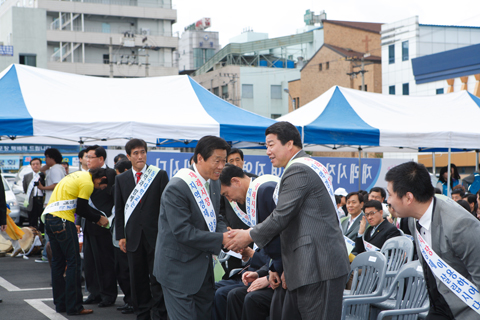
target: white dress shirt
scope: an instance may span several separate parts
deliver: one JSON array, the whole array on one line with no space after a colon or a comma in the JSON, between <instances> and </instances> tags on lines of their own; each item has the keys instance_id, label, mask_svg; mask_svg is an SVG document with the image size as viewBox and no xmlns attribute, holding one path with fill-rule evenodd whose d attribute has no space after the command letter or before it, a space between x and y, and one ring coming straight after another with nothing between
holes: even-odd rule
<instances>
[{"instance_id":1,"label":"white dress shirt","mask_svg":"<svg viewBox=\"0 0 480 320\"><path fill-rule=\"evenodd\" d=\"M431 224L433 212L434 199L432 199L430 204L428 208L424 214L418 221L421 226L421 235L423 238L428 244L431 248L432 239L431 232Z\"/></svg>"},{"instance_id":2,"label":"white dress shirt","mask_svg":"<svg viewBox=\"0 0 480 320\"><path fill-rule=\"evenodd\" d=\"M137 171L135 171L135 170L132 166L132 171L135 183L137 183L137 179L136 175ZM143 169L140 171L142 174L142 175L146 172L147 166L146 164Z\"/></svg>"}]
</instances>

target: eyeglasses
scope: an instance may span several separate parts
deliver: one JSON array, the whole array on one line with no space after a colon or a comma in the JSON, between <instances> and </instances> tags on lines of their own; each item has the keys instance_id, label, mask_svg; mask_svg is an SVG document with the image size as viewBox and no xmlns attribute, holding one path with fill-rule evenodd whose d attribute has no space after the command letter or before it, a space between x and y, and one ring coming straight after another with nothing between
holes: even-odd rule
<instances>
[{"instance_id":1,"label":"eyeglasses","mask_svg":"<svg viewBox=\"0 0 480 320\"><path fill-rule=\"evenodd\" d=\"M85 156L87 159L92 159L97 158L99 157L93 156Z\"/></svg>"},{"instance_id":2,"label":"eyeglasses","mask_svg":"<svg viewBox=\"0 0 480 320\"><path fill-rule=\"evenodd\" d=\"M380 211L378 209L377 211L371 212L366 212L363 214L367 217L372 216L376 213Z\"/></svg>"}]
</instances>

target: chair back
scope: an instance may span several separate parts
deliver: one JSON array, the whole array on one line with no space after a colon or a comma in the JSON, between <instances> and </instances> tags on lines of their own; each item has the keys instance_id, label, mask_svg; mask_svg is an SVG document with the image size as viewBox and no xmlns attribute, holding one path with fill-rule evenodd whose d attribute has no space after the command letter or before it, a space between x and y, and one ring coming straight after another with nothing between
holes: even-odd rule
<instances>
[{"instance_id":1,"label":"chair back","mask_svg":"<svg viewBox=\"0 0 480 320\"><path fill-rule=\"evenodd\" d=\"M404 236L398 236L387 240L382 247L380 252L385 255L387 263L386 275L385 288L387 292L394 278L397 274L401 267L412 260L413 256L414 249L413 244L411 240Z\"/></svg>"},{"instance_id":2,"label":"chair back","mask_svg":"<svg viewBox=\"0 0 480 320\"><path fill-rule=\"evenodd\" d=\"M385 257L382 253L374 251L369 252L364 252L359 255L352 261L350 275L353 275L352 286L348 295L344 295L344 300L357 295L380 296L385 285L385 278L387 262ZM369 304L363 304L361 305L354 305L347 307L342 315L342 319L351 315L356 315L360 318L368 319Z\"/></svg>"}]
</instances>

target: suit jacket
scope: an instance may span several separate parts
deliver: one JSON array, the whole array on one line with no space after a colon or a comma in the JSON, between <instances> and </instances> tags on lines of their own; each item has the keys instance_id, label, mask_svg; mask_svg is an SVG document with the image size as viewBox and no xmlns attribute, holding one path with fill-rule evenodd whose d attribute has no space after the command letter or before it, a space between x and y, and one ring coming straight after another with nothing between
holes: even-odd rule
<instances>
[{"instance_id":1,"label":"suit jacket","mask_svg":"<svg viewBox=\"0 0 480 320\"><path fill-rule=\"evenodd\" d=\"M33 178L34 174L35 173L31 172L27 174L26 174L23 179L23 187L24 193L27 193L28 189L30 183ZM34 194L33 189L28 200L29 202L27 209L27 211L31 211L33 208L33 198ZM44 179L40 178L40 180L38 180L42 182L43 186L45 183Z\"/></svg>"},{"instance_id":2,"label":"suit jacket","mask_svg":"<svg viewBox=\"0 0 480 320\"><path fill-rule=\"evenodd\" d=\"M130 217L127 225L125 227L125 218L124 214L125 204L129 196L136 185L135 179L131 169L130 169L115 177L115 219L116 235L117 241L126 237L126 247L127 251L132 252L136 251L140 243L143 232L150 246L155 247L156 239L158 231L158 219L160 208L160 200L163 192L169 180L166 171L160 170L143 196L140 203L136 206Z\"/></svg>"},{"instance_id":3,"label":"suit jacket","mask_svg":"<svg viewBox=\"0 0 480 320\"><path fill-rule=\"evenodd\" d=\"M364 240L381 249L384 243L389 239L394 237L401 236L400 231L393 225L384 219L382 223L378 227L373 235L371 235L371 231L373 230L373 226L369 226L365 231L364 236ZM365 252L365 249L362 237L355 237L355 252L360 253Z\"/></svg>"},{"instance_id":4,"label":"suit jacket","mask_svg":"<svg viewBox=\"0 0 480 320\"><path fill-rule=\"evenodd\" d=\"M107 187L103 190L95 188L90 198L96 208L105 213L109 217L111 216L113 205L114 207L114 194L115 190L113 187L115 182L116 172L115 170L107 167L106 172L108 183ZM84 228L84 232L92 235L109 235L111 230L97 225L97 224L87 220L85 223ZM90 209L93 213L102 215L102 213L95 209L90 206Z\"/></svg>"},{"instance_id":5,"label":"suit jacket","mask_svg":"<svg viewBox=\"0 0 480 320\"><path fill-rule=\"evenodd\" d=\"M444 261L470 281L480 290L480 222L476 219L467 211L453 200L441 195L436 195L431 227L432 241L429 245ZM478 314L469 307L461 300L446 286L436 276L435 278L438 290L449 306L456 320L468 320L478 319ZM410 229L416 240L415 219L410 219ZM415 241L417 246L417 250L420 262L424 261L417 241Z\"/></svg>"},{"instance_id":6,"label":"suit jacket","mask_svg":"<svg viewBox=\"0 0 480 320\"><path fill-rule=\"evenodd\" d=\"M222 196L221 201L220 213L224 218L225 222L227 226L233 229L249 229L249 227L239 219L226 197ZM258 177L257 175L245 172L246 175L254 179ZM240 209L245 212L245 204L238 204Z\"/></svg>"},{"instance_id":7,"label":"suit jacket","mask_svg":"<svg viewBox=\"0 0 480 320\"><path fill-rule=\"evenodd\" d=\"M339 224L335 206L326 188L320 178L313 170L302 164L294 163L286 169L280 183L277 207L267 219L253 228L250 233L252 238L259 247L265 247L276 235L280 234L283 266L286 280L289 290L294 290L299 287L331 279L336 279L349 273L350 265L344 240ZM309 156L304 151L300 151L295 158L305 157Z\"/></svg>"},{"instance_id":8,"label":"suit jacket","mask_svg":"<svg viewBox=\"0 0 480 320\"><path fill-rule=\"evenodd\" d=\"M158 234L155 251L154 274L158 282L163 286L188 294L194 294L199 291L204 281L209 268L213 273L212 254L218 254L222 248L223 234L227 229L222 217L219 213L220 205L220 181L210 181L210 199L216 214L216 232L210 232L202 214L190 189L183 179L174 176L167 186L162 196L158 226Z\"/></svg>"},{"instance_id":9,"label":"suit jacket","mask_svg":"<svg viewBox=\"0 0 480 320\"><path fill-rule=\"evenodd\" d=\"M347 231L347 228L348 224L350 217L351 216L348 216L344 219L343 219L341 223L342 229L343 236L344 235L349 238L353 241L356 239L362 218L364 215L363 210L361 213Z\"/></svg>"}]
</instances>

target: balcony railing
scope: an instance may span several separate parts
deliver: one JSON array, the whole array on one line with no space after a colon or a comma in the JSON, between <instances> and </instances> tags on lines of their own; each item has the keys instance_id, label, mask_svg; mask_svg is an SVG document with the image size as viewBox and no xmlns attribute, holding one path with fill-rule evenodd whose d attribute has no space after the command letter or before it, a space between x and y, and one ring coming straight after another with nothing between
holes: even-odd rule
<instances>
[{"instance_id":1,"label":"balcony railing","mask_svg":"<svg viewBox=\"0 0 480 320\"><path fill-rule=\"evenodd\" d=\"M122 34L126 36L161 36L170 37L172 36L171 32L155 32L150 29L144 28L137 28L139 29L128 27L118 27L114 28L110 27L94 27L86 25L83 32L101 33L114 34ZM60 25L60 19L55 19L50 25L50 30L82 32L82 26L74 25L72 29L69 24L61 30ZM65 19L69 18L67 15ZM66 20L63 20L65 24Z\"/></svg>"},{"instance_id":2,"label":"balcony railing","mask_svg":"<svg viewBox=\"0 0 480 320\"><path fill-rule=\"evenodd\" d=\"M100 4L111 5L135 6L142 7L147 7L158 8L171 9L173 8L171 2L165 3L165 1L159 0L56 0L59 1L63 1L80 2Z\"/></svg>"}]
</instances>

